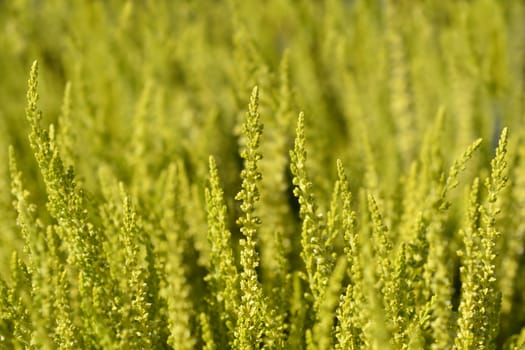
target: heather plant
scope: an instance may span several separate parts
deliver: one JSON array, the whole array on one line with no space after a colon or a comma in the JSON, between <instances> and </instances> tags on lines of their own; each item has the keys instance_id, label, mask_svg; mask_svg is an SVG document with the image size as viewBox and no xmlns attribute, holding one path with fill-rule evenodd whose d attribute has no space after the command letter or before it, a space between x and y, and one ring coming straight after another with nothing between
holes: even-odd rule
<instances>
[{"instance_id":1,"label":"heather plant","mask_svg":"<svg viewBox=\"0 0 525 350\"><path fill-rule=\"evenodd\" d=\"M0 1L0 162L0 329L0 349L521 349L525 348L524 242L525 236L525 139L522 131L525 5L518 1L481 0L469 1L266 1L263 5L250 1L154 1L18 1Z\"/></svg>"}]
</instances>

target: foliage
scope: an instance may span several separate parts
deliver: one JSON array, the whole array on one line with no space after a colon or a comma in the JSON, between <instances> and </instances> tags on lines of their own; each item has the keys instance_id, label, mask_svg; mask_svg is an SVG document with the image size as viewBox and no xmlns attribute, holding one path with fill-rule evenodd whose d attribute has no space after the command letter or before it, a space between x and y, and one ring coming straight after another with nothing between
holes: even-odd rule
<instances>
[{"instance_id":1,"label":"foliage","mask_svg":"<svg viewBox=\"0 0 525 350\"><path fill-rule=\"evenodd\" d=\"M0 161L0 317L0 349L522 349L525 345L525 255L525 135L522 127L525 5L517 1L378 1L356 0L240 2L168 1L16 1L0 1Z\"/></svg>"}]
</instances>

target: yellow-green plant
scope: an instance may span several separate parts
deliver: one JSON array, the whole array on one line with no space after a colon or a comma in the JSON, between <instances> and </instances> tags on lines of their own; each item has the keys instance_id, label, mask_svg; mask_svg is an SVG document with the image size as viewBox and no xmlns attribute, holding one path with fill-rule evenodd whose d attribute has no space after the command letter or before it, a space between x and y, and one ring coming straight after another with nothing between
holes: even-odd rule
<instances>
[{"instance_id":1,"label":"yellow-green plant","mask_svg":"<svg viewBox=\"0 0 525 350\"><path fill-rule=\"evenodd\" d=\"M282 1L220 1L211 6L205 1L16 1L0 2L0 169L0 349L512 349L525 347L525 224L525 135L522 131L525 5L518 1L483 0L463 1Z\"/></svg>"}]
</instances>

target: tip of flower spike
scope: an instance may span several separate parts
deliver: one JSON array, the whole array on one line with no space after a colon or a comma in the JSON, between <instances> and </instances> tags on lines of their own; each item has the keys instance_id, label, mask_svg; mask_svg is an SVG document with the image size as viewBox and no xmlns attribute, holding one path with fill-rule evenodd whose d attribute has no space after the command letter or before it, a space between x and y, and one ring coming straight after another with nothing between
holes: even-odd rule
<instances>
[{"instance_id":1,"label":"tip of flower spike","mask_svg":"<svg viewBox=\"0 0 525 350\"><path fill-rule=\"evenodd\" d=\"M208 162L210 168L214 168L216 164L214 157L211 155L209 155Z\"/></svg>"},{"instance_id":2,"label":"tip of flower spike","mask_svg":"<svg viewBox=\"0 0 525 350\"><path fill-rule=\"evenodd\" d=\"M499 145L502 145L507 143L508 133L508 127L504 127L502 131L500 136Z\"/></svg>"},{"instance_id":3,"label":"tip of flower spike","mask_svg":"<svg viewBox=\"0 0 525 350\"><path fill-rule=\"evenodd\" d=\"M346 184L346 175L344 167L342 162L340 158L336 160L337 172L339 180L345 182Z\"/></svg>"},{"instance_id":4,"label":"tip of flower spike","mask_svg":"<svg viewBox=\"0 0 525 350\"><path fill-rule=\"evenodd\" d=\"M473 144L472 147L473 149L477 149L481 144L483 141L483 139L482 138L478 138Z\"/></svg>"},{"instance_id":5,"label":"tip of flower spike","mask_svg":"<svg viewBox=\"0 0 525 350\"><path fill-rule=\"evenodd\" d=\"M15 153L15 150L13 145L9 145L8 148L8 153L9 157L13 157Z\"/></svg>"},{"instance_id":6,"label":"tip of flower spike","mask_svg":"<svg viewBox=\"0 0 525 350\"><path fill-rule=\"evenodd\" d=\"M254 116L258 114L259 96L259 89L257 85L253 88L250 98L249 109L249 114L254 115Z\"/></svg>"},{"instance_id":7,"label":"tip of flower spike","mask_svg":"<svg viewBox=\"0 0 525 350\"><path fill-rule=\"evenodd\" d=\"M31 69L38 69L38 60L34 60L31 66Z\"/></svg>"},{"instance_id":8,"label":"tip of flower spike","mask_svg":"<svg viewBox=\"0 0 525 350\"><path fill-rule=\"evenodd\" d=\"M38 74L38 62L36 59L32 64L31 66L29 78L29 85L30 89L32 88L36 89L36 86Z\"/></svg>"},{"instance_id":9,"label":"tip of flower spike","mask_svg":"<svg viewBox=\"0 0 525 350\"><path fill-rule=\"evenodd\" d=\"M32 65L31 68L28 81L28 88L26 98L27 98L26 117L31 123L38 122L41 118L40 114L37 108L37 102L39 98L37 91L38 83L38 61L35 60Z\"/></svg>"},{"instance_id":10,"label":"tip of flower spike","mask_svg":"<svg viewBox=\"0 0 525 350\"><path fill-rule=\"evenodd\" d=\"M9 167L11 174L15 174L18 172L17 167L17 163L15 154L15 150L13 146L11 145L9 145L8 151Z\"/></svg>"},{"instance_id":11,"label":"tip of flower spike","mask_svg":"<svg viewBox=\"0 0 525 350\"><path fill-rule=\"evenodd\" d=\"M302 110L299 114L297 122L296 131L298 135L303 134L304 126L304 121L305 115L303 111Z\"/></svg>"},{"instance_id":12,"label":"tip of flower spike","mask_svg":"<svg viewBox=\"0 0 525 350\"><path fill-rule=\"evenodd\" d=\"M35 84L37 79L38 73L38 68L39 68L37 60L34 60L31 66L30 73L30 85L31 85Z\"/></svg>"}]
</instances>

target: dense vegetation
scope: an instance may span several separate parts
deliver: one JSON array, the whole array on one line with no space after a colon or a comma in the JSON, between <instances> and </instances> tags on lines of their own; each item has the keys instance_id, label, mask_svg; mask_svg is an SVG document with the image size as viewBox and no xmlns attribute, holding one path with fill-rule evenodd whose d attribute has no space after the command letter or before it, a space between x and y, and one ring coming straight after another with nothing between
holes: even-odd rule
<instances>
[{"instance_id":1,"label":"dense vegetation","mask_svg":"<svg viewBox=\"0 0 525 350\"><path fill-rule=\"evenodd\" d=\"M0 349L470 349L525 348L525 143L523 86L525 66L525 5L521 1L479 0L375 1L371 0L227 1L60 1L0 0L0 202Z\"/></svg>"}]
</instances>

